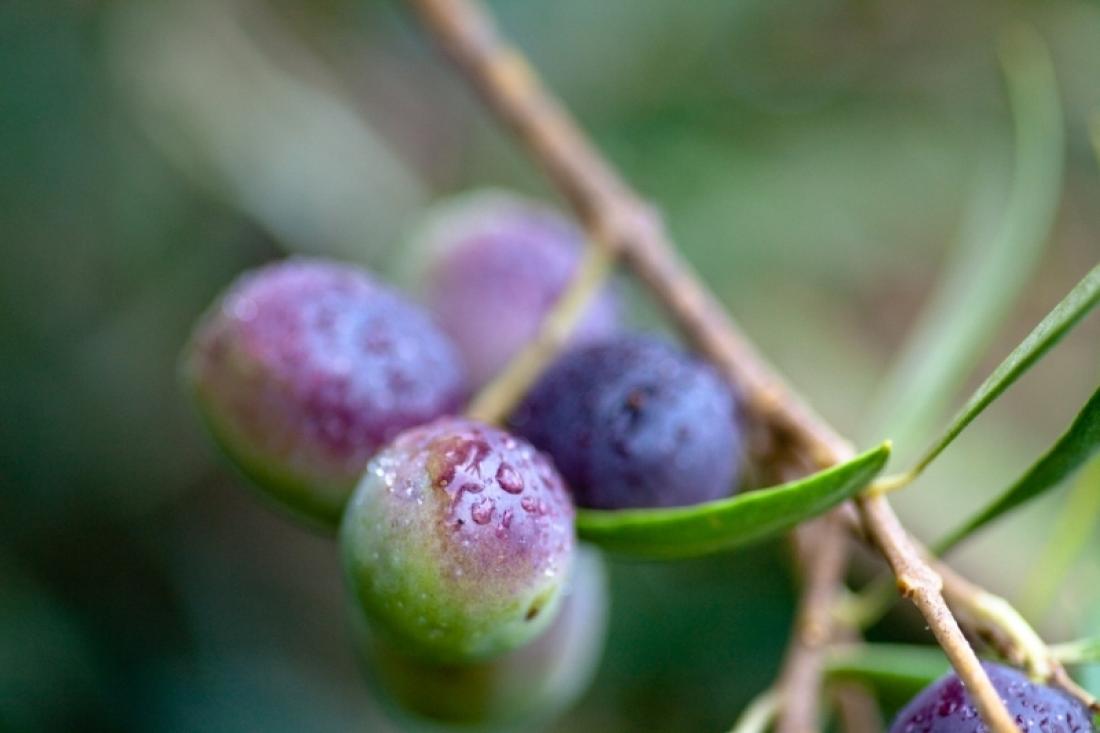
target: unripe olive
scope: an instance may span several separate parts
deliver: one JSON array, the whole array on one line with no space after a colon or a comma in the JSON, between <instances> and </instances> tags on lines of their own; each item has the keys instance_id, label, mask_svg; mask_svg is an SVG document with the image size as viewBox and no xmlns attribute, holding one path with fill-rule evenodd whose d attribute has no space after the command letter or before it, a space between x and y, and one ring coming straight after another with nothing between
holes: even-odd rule
<instances>
[{"instance_id":1,"label":"unripe olive","mask_svg":"<svg viewBox=\"0 0 1100 733\"><path fill-rule=\"evenodd\" d=\"M587 688L601 659L606 635L609 602L606 569L598 551L582 547L565 589L560 611L547 630L530 643L487 661L467 663L438 663L411 656L371 632L357 615L356 638L368 667L368 673L383 696L395 703L401 713L444 723L487 728L518 726L525 730L568 709Z\"/></svg>"},{"instance_id":2,"label":"unripe olive","mask_svg":"<svg viewBox=\"0 0 1100 733\"><path fill-rule=\"evenodd\" d=\"M583 232L568 219L547 206L519 196L497 191L481 191L462 195L435 205L414 239L408 257L419 259L416 287L430 309L459 349L475 386L487 382L536 336L543 321L578 269L584 242ZM573 343L584 343L616 332L619 322L619 303L609 287L598 294L579 321L572 337Z\"/></svg>"},{"instance_id":3,"label":"unripe olive","mask_svg":"<svg viewBox=\"0 0 1100 733\"><path fill-rule=\"evenodd\" d=\"M404 651L438 661L469 661L490 658L531 640L549 624L557 609L564 579L568 577L574 554L573 507L560 479L548 460L527 443L497 429L464 418L444 418L401 434L371 461L344 514L341 535L346 574L353 595L377 631Z\"/></svg>"},{"instance_id":4,"label":"unripe olive","mask_svg":"<svg viewBox=\"0 0 1100 733\"><path fill-rule=\"evenodd\" d=\"M185 355L184 374L206 423L227 454L263 491L283 506L322 525L336 528L346 502L371 455L401 430L459 410L467 392L465 374L455 349L426 312L354 265L314 259L293 259L261 268L240 277L201 320Z\"/></svg>"}]
</instances>

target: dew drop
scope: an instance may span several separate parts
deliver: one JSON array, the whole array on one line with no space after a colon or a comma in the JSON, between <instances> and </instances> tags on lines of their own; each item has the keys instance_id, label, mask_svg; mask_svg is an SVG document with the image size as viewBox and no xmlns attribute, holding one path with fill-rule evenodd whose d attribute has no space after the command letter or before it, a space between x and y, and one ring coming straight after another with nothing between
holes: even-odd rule
<instances>
[{"instance_id":1,"label":"dew drop","mask_svg":"<svg viewBox=\"0 0 1100 733\"><path fill-rule=\"evenodd\" d=\"M482 498L473 505L470 510L471 517L476 524L483 525L491 521L495 508L493 501L488 498Z\"/></svg>"},{"instance_id":2,"label":"dew drop","mask_svg":"<svg viewBox=\"0 0 1100 733\"><path fill-rule=\"evenodd\" d=\"M459 490L460 492L471 493L479 493L483 491L484 487L480 484L473 482L467 482L462 485Z\"/></svg>"},{"instance_id":3,"label":"dew drop","mask_svg":"<svg viewBox=\"0 0 1100 733\"><path fill-rule=\"evenodd\" d=\"M497 480L503 490L512 494L520 494L525 486L521 477L509 463L502 462L498 468L496 475Z\"/></svg>"}]
</instances>

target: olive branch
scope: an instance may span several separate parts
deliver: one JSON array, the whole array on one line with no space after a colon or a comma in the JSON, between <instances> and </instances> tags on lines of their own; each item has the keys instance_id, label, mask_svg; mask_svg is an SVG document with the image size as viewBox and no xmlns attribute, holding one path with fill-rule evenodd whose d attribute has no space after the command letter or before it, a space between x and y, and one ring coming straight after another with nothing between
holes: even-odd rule
<instances>
[{"instance_id":1,"label":"olive branch","mask_svg":"<svg viewBox=\"0 0 1100 733\"><path fill-rule=\"evenodd\" d=\"M664 307L685 337L739 389L752 431L752 459L785 480L847 463L856 456L852 445L821 417L777 374L683 260L667 234L656 208L636 193L589 140L560 101L548 91L521 52L503 37L489 12L476 0L410 0L429 32L487 104L556 185L588 232L591 242L586 261L540 334L474 402L473 413L486 420L505 416L560 349L584 305L616 261L631 271ZM1057 683L1097 712L1097 700L1073 682L1054 653L1011 605L953 571L907 532L885 494L911 481L973 418L1093 306L1100 295L1100 271L1094 269L990 379L954 421L945 436L911 471L880 480L825 516L799 526L795 535L806 582L783 668L775 686L750 707L738 730L762 730L775 716L780 733L817 730L822 679L830 643L853 638L854 626L836 621L850 536L876 548L889 565L900 593L917 607L992 731L1010 733L1017 729L963 631L963 626L991 642L1002 654L1048 682ZM1027 485L1033 495L1053 484L1057 476ZM1022 164L1042 167L1042 160L1022 149ZM1011 41L1025 46L1031 42L1026 33L1017 33ZM1089 451L1078 442L1074 455L1083 458ZM1043 210L1030 213L1029 223L1042 219ZM1024 198L1035 191L1013 192Z\"/></svg>"}]
</instances>

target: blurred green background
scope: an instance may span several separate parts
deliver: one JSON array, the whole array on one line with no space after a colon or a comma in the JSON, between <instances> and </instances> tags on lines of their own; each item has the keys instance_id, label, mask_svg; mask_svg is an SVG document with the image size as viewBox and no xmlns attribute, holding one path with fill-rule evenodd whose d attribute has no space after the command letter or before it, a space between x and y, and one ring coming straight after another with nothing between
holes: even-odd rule
<instances>
[{"instance_id":1,"label":"blurred green background","mask_svg":"<svg viewBox=\"0 0 1100 733\"><path fill-rule=\"evenodd\" d=\"M290 252L324 253L386 268L423 207L441 195L484 185L506 186L553 199L552 191L423 39L400 3L365 0L9 0L0 5L0 545L0 731L394 731L365 686L349 646L334 544L286 523L253 500L208 446L176 381L176 362L192 321L236 272ZM1082 0L1049 3L705 0L498 0L500 19L629 179L661 206L685 254L775 363L840 427L857 435L877 385L930 289L978 188L1012 159L1012 121L997 60L997 34L1016 20L1031 23L1051 47L1066 123L1065 188L1049 248L971 383L997 362L1100 256L1100 177L1088 136L1088 119L1100 109L1100 5ZM614 605L608 651L592 690L554 731L723 730L779 668L795 597L788 547L778 542L735 554L675 565L613 563ZM1099 329L1094 318L993 407L898 504L917 535L931 539L1014 477L1060 432L1096 384ZM1055 494L972 543L957 557L963 569L1011 598L1020 593L1063 494ZM1100 536L1092 544L1039 621L1054 640L1100 630ZM929 641L920 621L901 608L873 630L875 638ZM638 320L654 319L657 309L639 302ZM853 572L864 580L875 566L864 559Z\"/></svg>"}]
</instances>

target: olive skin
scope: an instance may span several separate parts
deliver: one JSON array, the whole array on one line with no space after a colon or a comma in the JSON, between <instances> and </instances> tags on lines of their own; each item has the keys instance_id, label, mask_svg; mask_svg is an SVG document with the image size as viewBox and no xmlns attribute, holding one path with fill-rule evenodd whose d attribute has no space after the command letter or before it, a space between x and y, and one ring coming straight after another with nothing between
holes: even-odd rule
<instances>
[{"instance_id":1,"label":"olive skin","mask_svg":"<svg viewBox=\"0 0 1100 733\"><path fill-rule=\"evenodd\" d=\"M401 430L460 410L469 390L457 351L423 308L411 302L358 267L329 260L293 258L240 275L200 321L184 355L183 376L211 433L228 457L277 505L321 527L335 529L348 499L370 457Z\"/></svg>"},{"instance_id":2,"label":"olive skin","mask_svg":"<svg viewBox=\"0 0 1100 733\"><path fill-rule=\"evenodd\" d=\"M477 730L528 730L570 708L589 685L601 658L606 638L610 598L605 564L597 550L582 547L564 592L561 609L549 627L532 642L490 660L463 664L437 663L410 656L374 634L360 613L352 616L354 636L369 679L382 698L393 705L397 717L409 717Z\"/></svg>"},{"instance_id":3,"label":"olive skin","mask_svg":"<svg viewBox=\"0 0 1100 733\"><path fill-rule=\"evenodd\" d=\"M467 193L434 204L406 251L413 287L460 350L474 386L486 384L537 335L542 323L579 268L585 242L584 234L574 223L550 207L514 194L492 190ZM594 297L574 329L570 343L580 344L607 337L619 329L621 307L614 286L607 286Z\"/></svg>"},{"instance_id":4,"label":"olive skin","mask_svg":"<svg viewBox=\"0 0 1100 733\"><path fill-rule=\"evenodd\" d=\"M402 433L370 462L344 516L340 535L347 581L352 594L376 631L405 652L437 662L469 662L497 656L535 638L554 618L574 557L574 510L560 478L548 460L525 441L495 428L465 418L444 418Z\"/></svg>"},{"instance_id":5,"label":"olive skin","mask_svg":"<svg viewBox=\"0 0 1100 733\"><path fill-rule=\"evenodd\" d=\"M1000 695L1021 733L1090 733L1094 730L1091 714L1081 703L1060 690L1033 682L1022 671L999 664L982 662L994 687ZM890 733L981 733L987 730L957 674L951 672L924 689L900 712L890 729Z\"/></svg>"},{"instance_id":6,"label":"olive skin","mask_svg":"<svg viewBox=\"0 0 1100 733\"><path fill-rule=\"evenodd\" d=\"M566 481L578 506L600 509L684 506L721 498L732 494L740 467L743 439L734 393L712 366L652 335L629 334L574 348L561 355L544 373L508 421L512 430L549 454Z\"/></svg>"}]
</instances>

